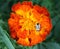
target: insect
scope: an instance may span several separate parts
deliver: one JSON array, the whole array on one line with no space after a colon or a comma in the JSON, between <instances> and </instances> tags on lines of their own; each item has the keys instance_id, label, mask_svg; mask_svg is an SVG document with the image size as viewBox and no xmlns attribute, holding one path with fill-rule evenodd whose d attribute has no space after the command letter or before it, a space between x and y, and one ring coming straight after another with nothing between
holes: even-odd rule
<instances>
[{"instance_id":1,"label":"insect","mask_svg":"<svg viewBox=\"0 0 60 49\"><path fill-rule=\"evenodd\" d=\"M35 27L37 32L38 31L40 30L40 24L38 22Z\"/></svg>"}]
</instances>

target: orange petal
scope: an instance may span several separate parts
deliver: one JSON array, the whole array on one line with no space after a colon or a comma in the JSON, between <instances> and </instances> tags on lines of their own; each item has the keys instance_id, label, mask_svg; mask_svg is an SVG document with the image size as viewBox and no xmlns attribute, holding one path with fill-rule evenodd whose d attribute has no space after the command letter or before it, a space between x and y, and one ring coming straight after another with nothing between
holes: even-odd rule
<instances>
[{"instance_id":1,"label":"orange petal","mask_svg":"<svg viewBox=\"0 0 60 49\"><path fill-rule=\"evenodd\" d=\"M46 8L45 7L41 7L37 5L36 4L33 8L38 11L38 12L47 16L49 16L49 14Z\"/></svg>"},{"instance_id":2,"label":"orange petal","mask_svg":"<svg viewBox=\"0 0 60 49\"><path fill-rule=\"evenodd\" d=\"M32 2L25 1L21 3L23 4L21 5L27 5L32 7Z\"/></svg>"},{"instance_id":3,"label":"orange petal","mask_svg":"<svg viewBox=\"0 0 60 49\"><path fill-rule=\"evenodd\" d=\"M12 11L17 11L15 10L20 9L21 5L19 1L18 3L13 5L12 7Z\"/></svg>"}]
</instances>

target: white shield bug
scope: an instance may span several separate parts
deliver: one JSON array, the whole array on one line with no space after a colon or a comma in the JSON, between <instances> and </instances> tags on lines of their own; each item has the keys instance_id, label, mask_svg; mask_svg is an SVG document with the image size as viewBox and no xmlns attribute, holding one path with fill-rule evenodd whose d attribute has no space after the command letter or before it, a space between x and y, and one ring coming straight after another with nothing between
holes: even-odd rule
<instances>
[{"instance_id":1,"label":"white shield bug","mask_svg":"<svg viewBox=\"0 0 60 49\"><path fill-rule=\"evenodd\" d=\"M37 22L35 27L38 32L40 29L40 24L38 23Z\"/></svg>"}]
</instances>

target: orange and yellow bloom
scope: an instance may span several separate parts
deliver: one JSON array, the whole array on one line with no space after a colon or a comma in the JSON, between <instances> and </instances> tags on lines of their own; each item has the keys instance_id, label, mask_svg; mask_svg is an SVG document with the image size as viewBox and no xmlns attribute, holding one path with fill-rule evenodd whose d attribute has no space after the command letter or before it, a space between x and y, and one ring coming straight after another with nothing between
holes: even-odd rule
<instances>
[{"instance_id":1,"label":"orange and yellow bloom","mask_svg":"<svg viewBox=\"0 0 60 49\"><path fill-rule=\"evenodd\" d=\"M16 39L17 43L25 46L30 46L34 45L38 43L40 43L46 39L46 37L50 32L52 28L51 20L50 17L49 13L45 7L43 7L36 5L32 5L32 2L29 2L25 1L21 3L19 2L17 3L12 6L12 11L10 15L10 18L8 19L8 23L10 30L10 34L12 38Z\"/></svg>"}]
</instances>

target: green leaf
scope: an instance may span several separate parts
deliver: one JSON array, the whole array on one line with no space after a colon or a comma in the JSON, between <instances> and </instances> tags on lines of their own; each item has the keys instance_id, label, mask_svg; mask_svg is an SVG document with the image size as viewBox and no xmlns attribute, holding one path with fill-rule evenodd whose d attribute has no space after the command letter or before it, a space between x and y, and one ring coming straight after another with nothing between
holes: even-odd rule
<instances>
[{"instance_id":1,"label":"green leaf","mask_svg":"<svg viewBox=\"0 0 60 49\"><path fill-rule=\"evenodd\" d=\"M32 48L34 49L38 49L38 45L36 45Z\"/></svg>"},{"instance_id":2,"label":"green leaf","mask_svg":"<svg viewBox=\"0 0 60 49\"><path fill-rule=\"evenodd\" d=\"M47 49L60 49L60 45L58 43L54 42L48 42L43 44L46 48Z\"/></svg>"},{"instance_id":3,"label":"green leaf","mask_svg":"<svg viewBox=\"0 0 60 49\"><path fill-rule=\"evenodd\" d=\"M46 47L44 47L44 46L40 44L40 49L46 49Z\"/></svg>"},{"instance_id":4,"label":"green leaf","mask_svg":"<svg viewBox=\"0 0 60 49\"><path fill-rule=\"evenodd\" d=\"M9 49L15 49L8 37L6 36L5 31L5 29L4 31L0 25L0 34L2 37L3 42L5 43L8 48Z\"/></svg>"},{"instance_id":5,"label":"green leaf","mask_svg":"<svg viewBox=\"0 0 60 49\"><path fill-rule=\"evenodd\" d=\"M32 0L33 4L39 4L37 5L41 4L41 0Z\"/></svg>"},{"instance_id":6,"label":"green leaf","mask_svg":"<svg viewBox=\"0 0 60 49\"><path fill-rule=\"evenodd\" d=\"M60 17L58 16L54 16L56 17L52 18L52 22L53 28L56 24L60 19Z\"/></svg>"},{"instance_id":7,"label":"green leaf","mask_svg":"<svg viewBox=\"0 0 60 49\"><path fill-rule=\"evenodd\" d=\"M3 21L4 20L0 19L0 26L5 30L9 32L9 30L8 23Z\"/></svg>"},{"instance_id":8,"label":"green leaf","mask_svg":"<svg viewBox=\"0 0 60 49\"><path fill-rule=\"evenodd\" d=\"M4 47L4 49L7 49L7 47Z\"/></svg>"},{"instance_id":9,"label":"green leaf","mask_svg":"<svg viewBox=\"0 0 60 49\"><path fill-rule=\"evenodd\" d=\"M60 42L60 20L56 25L54 29L54 36L57 42Z\"/></svg>"},{"instance_id":10,"label":"green leaf","mask_svg":"<svg viewBox=\"0 0 60 49\"><path fill-rule=\"evenodd\" d=\"M48 36L47 36L45 41L47 42L52 40L53 36L53 32L52 30Z\"/></svg>"},{"instance_id":11,"label":"green leaf","mask_svg":"<svg viewBox=\"0 0 60 49\"><path fill-rule=\"evenodd\" d=\"M60 49L60 45L58 43L54 42L43 42L39 44L38 44L33 47L33 49Z\"/></svg>"},{"instance_id":12,"label":"green leaf","mask_svg":"<svg viewBox=\"0 0 60 49\"><path fill-rule=\"evenodd\" d=\"M0 12L4 11L4 9L5 11L8 5L11 0L7 0L5 1L4 1L1 3Z\"/></svg>"},{"instance_id":13,"label":"green leaf","mask_svg":"<svg viewBox=\"0 0 60 49\"><path fill-rule=\"evenodd\" d=\"M41 5L47 7L49 9L53 8L52 7L52 3L51 0L47 1L49 0L43 0Z\"/></svg>"},{"instance_id":14,"label":"green leaf","mask_svg":"<svg viewBox=\"0 0 60 49\"><path fill-rule=\"evenodd\" d=\"M46 49L46 47L42 45L42 43L41 43L39 44L38 45L38 49Z\"/></svg>"},{"instance_id":15,"label":"green leaf","mask_svg":"<svg viewBox=\"0 0 60 49\"><path fill-rule=\"evenodd\" d=\"M33 49L45 49L45 47L41 44L43 43L40 43L38 44L34 46L33 45Z\"/></svg>"}]
</instances>

